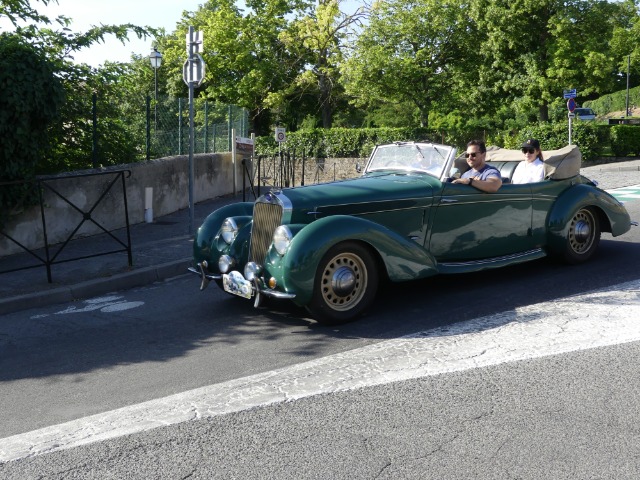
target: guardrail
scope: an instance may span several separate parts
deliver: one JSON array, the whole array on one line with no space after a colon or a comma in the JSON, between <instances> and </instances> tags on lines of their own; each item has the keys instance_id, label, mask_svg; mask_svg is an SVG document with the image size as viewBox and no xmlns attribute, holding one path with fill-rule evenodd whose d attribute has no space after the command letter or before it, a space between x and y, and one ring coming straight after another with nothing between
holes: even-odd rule
<instances>
[{"instance_id":1,"label":"guardrail","mask_svg":"<svg viewBox=\"0 0 640 480\"><path fill-rule=\"evenodd\" d=\"M44 266L46 269L48 282L52 284L52 265L117 253L127 252L129 266L133 266L127 198L125 179L131 176L131 170L112 171L51 177L39 177L32 181L10 182L0 183L0 187L16 186L25 186L30 189L34 189L39 202L44 248L44 255L37 253L41 250L30 249L1 229L0 234L40 262L34 265L21 266L8 269L0 270L0 274L36 268ZM56 248L48 243L47 234L47 220L43 192L48 191L68 205L73 210L81 214L81 219L64 241ZM69 258L59 259L66 246L75 238L77 233L86 222L90 222L113 239L115 243L123 248ZM111 176L103 191L99 193L97 200L87 208L80 207L57 190L53 183L68 180L75 180L80 177L89 177L92 176ZM117 237L97 220L94 214L97 208L106 197L114 192L114 186L119 183L122 187L124 220L126 225L126 242Z\"/></svg>"}]
</instances>

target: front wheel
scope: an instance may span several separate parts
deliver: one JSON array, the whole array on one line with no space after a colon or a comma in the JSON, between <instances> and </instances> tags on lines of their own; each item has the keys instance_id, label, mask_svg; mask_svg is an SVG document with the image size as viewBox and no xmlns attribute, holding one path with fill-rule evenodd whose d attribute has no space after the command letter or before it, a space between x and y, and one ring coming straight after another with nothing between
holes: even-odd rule
<instances>
[{"instance_id":1,"label":"front wheel","mask_svg":"<svg viewBox=\"0 0 640 480\"><path fill-rule=\"evenodd\" d=\"M317 268L312 299L307 308L320 323L332 325L348 322L363 314L373 301L377 290L379 279L375 259L367 248L354 242L346 242L333 247L324 255Z\"/></svg>"},{"instance_id":2,"label":"front wheel","mask_svg":"<svg viewBox=\"0 0 640 480\"><path fill-rule=\"evenodd\" d=\"M576 212L569 222L563 258L567 263L576 264L586 261L592 257L598 246L601 234L598 215L591 209L587 208L583 208Z\"/></svg>"}]
</instances>

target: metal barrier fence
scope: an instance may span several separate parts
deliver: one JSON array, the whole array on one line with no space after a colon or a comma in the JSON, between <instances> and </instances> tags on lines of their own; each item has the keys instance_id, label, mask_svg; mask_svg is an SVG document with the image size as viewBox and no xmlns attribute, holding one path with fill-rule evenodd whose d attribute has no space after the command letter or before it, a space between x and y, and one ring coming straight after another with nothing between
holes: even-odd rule
<instances>
[{"instance_id":1,"label":"metal barrier fence","mask_svg":"<svg viewBox=\"0 0 640 480\"><path fill-rule=\"evenodd\" d=\"M36 264L15 266L0 271L1 274L36 268L44 266L46 269L48 282L52 284L52 265L117 253L127 252L129 267L133 265L125 176L129 177L132 174L130 170L115 171L85 174L67 175L63 177L47 178L40 178L30 182L10 182L0 183L0 187L26 186L34 190L39 202L44 248L32 249L27 247L4 231L0 229L0 234L37 260ZM77 224L64 241L53 250L48 240L47 231L47 221L43 193L46 189L68 205L70 210L79 214ZM63 259L61 255L65 248L87 221L109 236L115 243L117 249ZM102 192L96 192L98 198L87 208L81 208L59 191L52 183L89 176L105 176L105 183ZM96 210L106 197L119 193L123 194L124 219L126 226L126 241L123 241L102 225L96 216ZM115 187L119 182L121 186L121 192Z\"/></svg>"},{"instance_id":2,"label":"metal barrier fence","mask_svg":"<svg viewBox=\"0 0 640 480\"><path fill-rule=\"evenodd\" d=\"M295 151L284 151L279 154L273 155L259 155L252 170L244 159L243 162L243 192L245 192L247 180L254 198L260 196L262 187L272 187L283 188L330 182L338 180L344 180L357 177L361 175L358 171L358 165L363 167L367 159L355 158L340 158L334 159L307 157L304 152L297 155Z\"/></svg>"}]
</instances>

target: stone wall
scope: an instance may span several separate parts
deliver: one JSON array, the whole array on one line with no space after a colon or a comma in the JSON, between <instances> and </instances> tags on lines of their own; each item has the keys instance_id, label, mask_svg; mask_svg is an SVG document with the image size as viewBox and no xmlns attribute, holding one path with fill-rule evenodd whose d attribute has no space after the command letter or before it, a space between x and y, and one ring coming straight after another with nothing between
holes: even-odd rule
<instances>
[{"instance_id":1,"label":"stone wall","mask_svg":"<svg viewBox=\"0 0 640 480\"><path fill-rule=\"evenodd\" d=\"M131 175L125 179L129 224L136 224L145 221L145 192L147 187L152 187L152 211L155 218L189 207L189 163L187 155L183 155L108 168L63 174L47 180L52 189L43 188L43 201L46 224L47 242L51 245L66 241L78 225L83 223L73 238L88 236L104 232L91 221L82 221L84 212L91 211L91 218L108 231L124 227L126 223L122 187L120 180L108 190L108 186L117 176L111 174L74 177L74 174L130 170ZM232 154L194 154L194 203L233 193L234 186ZM2 231L30 250L44 247L44 232L39 204L12 215ZM0 257L25 251L4 236L0 236ZM239 190L242 186L242 165L239 159L236 166L237 184Z\"/></svg>"}]
</instances>

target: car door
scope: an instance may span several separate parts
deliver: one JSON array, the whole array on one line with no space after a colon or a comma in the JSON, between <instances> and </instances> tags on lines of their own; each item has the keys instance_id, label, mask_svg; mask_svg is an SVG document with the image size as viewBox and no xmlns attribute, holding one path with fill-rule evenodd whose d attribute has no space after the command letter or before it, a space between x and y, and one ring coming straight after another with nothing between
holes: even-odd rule
<instances>
[{"instance_id":1,"label":"car door","mask_svg":"<svg viewBox=\"0 0 640 480\"><path fill-rule=\"evenodd\" d=\"M436 200L435 211L431 221L429 238L426 247L438 261L465 261L492 258L529 250L534 246L531 227L532 217L531 185L504 184L496 193L484 193L468 185L444 183L440 198Z\"/></svg>"}]
</instances>

